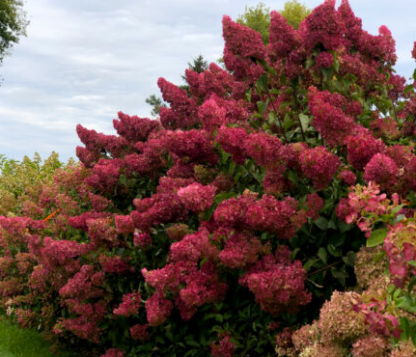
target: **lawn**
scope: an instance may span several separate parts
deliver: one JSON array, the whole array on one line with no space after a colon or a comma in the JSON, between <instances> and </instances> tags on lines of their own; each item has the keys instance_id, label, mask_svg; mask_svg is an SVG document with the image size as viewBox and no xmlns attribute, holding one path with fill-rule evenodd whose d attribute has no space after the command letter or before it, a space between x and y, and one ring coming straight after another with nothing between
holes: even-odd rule
<instances>
[{"instance_id":1,"label":"lawn","mask_svg":"<svg viewBox=\"0 0 416 357\"><path fill-rule=\"evenodd\" d=\"M22 329L16 325L7 320L4 316L0 316L0 357L56 357L56 355L52 354L49 349L50 345L46 342L36 330ZM61 354L60 357L70 357L68 354Z\"/></svg>"}]
</instances>

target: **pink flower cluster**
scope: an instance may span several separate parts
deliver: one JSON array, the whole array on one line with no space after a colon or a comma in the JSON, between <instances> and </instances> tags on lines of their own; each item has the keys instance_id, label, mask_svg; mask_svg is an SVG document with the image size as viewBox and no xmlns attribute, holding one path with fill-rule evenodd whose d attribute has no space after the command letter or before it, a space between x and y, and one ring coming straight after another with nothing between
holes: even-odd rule
<instances>
[{"instance_id":1,"label":"pink flower cluster","mask_svg":"<svg viewBox=\"0 0 416 357\"><path fill-rule=\"evenodd\" d=\"M371 235L373 225L378 219L378 215L389 214L400 201L399 195L395 194L392 195L392 200L390 201L385 193L381 193L378 185L371 181L367 186L363 186L357 185L353 191L348 194L348 199L342 198L336 209L336 213L340 219L349 224L356 223L361 230L366 233L367 238Z\"/></svg>"},{"instance_id":2,"label":"pink flower cluster","mask_svg":"<svg viewBox=\"0 0 416 357\"><path fill-rule=\"evenodd\" d=\"M345 141L347 149L347 155L348 163L352 165L356 170L362 170L372 158L375 154L379 153L383 153L385 150L385 146L383 142L379 139L375 139L369 132L364 132L354 136L347 137Z\"/></svg>"},{"instance_id":3,"label":"pink flower cluster","mask_svg":"<svg viewBox=\"0 0 416 357\"><path fill-rule=\"evenodd\" d=\"M238 268L243 269L257 262L260 256L269 253L271 247L262 245L258 238L252 236L246 232L242 232L230 231L227 238L224 248L218 255L218 257L224 265L232 269Z\"/></svg>"},{"instance_id":4,"label":"pink flower cluster","mask_svg":"<svg viewBox=\"0 0 416 357\"><path fill-rule=\"evenodd\" d=\"M333 154L324 147L317 147L312 149L308 149L301 153L300 158L300 162L302 170L306 177L312 180L313 186L317 189L323 189L331 182L341 163L339 157Z\"/></svg>"},{"instance_id":5,"label":"pink flower cluster","mask_svg":"<svg viewBox=\"0 0 416 357\"><path fill-rule=\"evenodd\" d=\"M105 354L104 354L99 357L125 357L125 352L120 350L121 349L114 348L110 348L112 349L108 349Z\"/></svg>"},{"instance_id":6,"label":"pink flower cluster","mask_svg":"<svg viewBox=\"0 0 416 357\"><path fill-rule=\"evenodd\" d=\"M162 293L157 292L147 300L145 304L147 319L150 326L157 326L163 324L167 320L171 313L173 306L172 302L164 297Z\"/></svg>"},{"instance_id":7,"label":"pink flower cluster","mask_svg":"<svg viewBox=\"0 0 416 357\"><path fill-rule=\"evenodd\" d=\"M306 292L304 288L305 272L300 261L290 262L290 253L286 246L281 246L276 252L274 256L271 254L265 256L260 260L240 278L240 283L247 286L254 294L256 300L264 311L276 316L283 311L295 312L300 306L308 304L311 300L311 294Z\"/></svg>"},{"instance_id":8,"label":"pink flower cluster","mask_svg":"<svg viewBox=\"0 0 416 357\"><path fill-rule=\"evenodd\" d=\"M264 195L261 199L252 204L248 209L246 215L247 224L254 230L273 232L281 239L289 239L293 237L298 229L305 223L306 219L305 212L298 210L299 203L291 197L287 197L284 201L279 201L272 196Z\"/></svg>"},{"instance_id":9,"label":"pink flower cluster","mask_svg":"<svg viewBox=\"0 0 416 357\"><path fill-rule=\"evenodd\" d=\"M259 33L249 28L235 22L228 16L223 16L223 35L225 42L224 57L224 62L229 70L233 71L233 77L237 80L248 80L254 82L263 74L263 67L255 62L256 59L262 60L265 58L266 52L262 39Z\"/></svg>"},{"instance_id":10,"label":"pink flower cluster","mask_svg":"<svg viewBox=\"0 0 416 357\"><path fill-rule=\"evenodd\" d=\"M226 333L220 340L218 343L213 343L211 346L211 354L215 357L233 357L235 352L236 346L233 342L232 342L230 333Z\"/></svg>"},{"instance_id":11,"label":"pink flower cluster","mask_svg":"<svg viewBox=\"0 0 416 357\"><path fill-rule=\"evenodd\" d=\"M246 140L246 144L245 146L247 155L255 160L258 165L268 167L276 165L279 161L281 157L279 151L282 145L279 139L275 136L264 133L251 133Z\"/></svg>"},{"instance_id":12,"label":"pink flower cluster","mask_svg":"<svg viewBox=\"0 0 416 357\"><path fill-rule=\"evenodd\" d=\"M388 313L383 311L384 307L377 302L370 303L358 304L354 305L354 311L359 312L365 316L366 320L370 327L370 331L377 334L385 336L394 336L395 338L399 338L401 333L399 326L399 322L397 318Z\"/></svg>"},{"instance_id":13,"label":"pink flower cluster","mask_svg":"<svg viewBox=\"0 0 416 357\"><path fill-rule=\"evenodd\" d=\"M222 125L227 123L226 112L225 108L218 106L217 102L212 98L203 103L198 109L198 115L201 119L204 129L211 132L217 129Z\"/></svg>"},{"instance_id":14,"label":"pink flower cluster","mask_svg":"<svg viewBox=\"0 0 416 357\"><path fill-rule=\"evenodd\" d=\"M378 153L372 157L372 158L367 164L365 168L364 175L364 179L368 182L373 181L379 185L382 190L386 191L390 191L397 181L397 177L399 173L399 170L395 162L388 156L384 154Z\"/></svg>"},{"instance_id":15,"label":"pink flower cluster","mask_svg":"<svg viewBox=\"0 0 416 357\"><path fill-rule=\"evenodd\" d=\"M337 93L331 95L328 91L320 92L314 87L310 87L308 93L309 101L308 105L310 111L313 115L313 119L312 123L314 127L322 136L325 141L331 146L339 146L344 145L344 142L347 136L352 134L356 124L354 122L353 118L344 113L338 103L334 103Z\"/></svg>"},{"instance_id":16,"label":"pink flower cluster","mask_svg":"<svg viewBox=\"0 0 416 357\"><path fill-rule=\"evenodd\" d=\"M212 186L213 185L204 186L198 183L194 183L190 185L183 188L179 189L177 193L185 207L189 210L197 213L202 212L208 209L212 204L215 197L216 187Z\"/></svg>"},{"instance_id":17,"label":"pink flower cluster","mask_svg":"<svg viewBox=\"0 0 416 357\"><path fill-rule=\"evenodd\" d=\"M416 229L415 225L410 222L401 222L390 229L385 241L384 250L386 253L389 260L389 271L393 278L393 282L397 287L402 287L409 275L416 275L416 269L408 263L416 259L416 246L412 238L415 233Z\"/></svg>"},{"instance_id":18,"label":"pink flower cluster","mask_svg":"<svg viewBox=\"0 0 416 357\"><path fill-rule=\"evenodd\" d=\"M300 44L300 40L299 35L287 21L280 13L276 11L272 11L270 14L270 33L269 40L268 55L274 60L283 59L287 57L292 51L298 48Z\"/></svg>"},{"instance_id":19,"label":"pink flower cluster","mask_svg":"<svg viewBox=\"0 0 416 357\"><path fill-rule=\"evenodd\" d=\"M162 93L163 99L171 105L171 108L162 107L160 113L160 121L165 129L185 129L191 127L197 123L197 107L195 101L187 96L186 91L167 81L163 78L159 78L158 83L157 83Z\"/></svg>"},{"instance_id":20,"label":"pink flower cluster","mask_svg":"<svg viewBox=\"0 0 416 357\"><path fill-rule=\"evenodd\" d=\"M117 308L113 310L113 315L123 316L127 317L133 315L137 315L141 304L141 296L139 292L135 292L137 293L133 293L125 294L122 299L122 303Z\"/></svg>"},{"instance_id":21,"label":"pink flower cluster","mask_svg":"<svg viewBox=\"0 0 416 357\"><path fill-rule=\"evenodd\" d=\"M218 134L216 140L227 153L231 154L233 160L238 164L243 164L246 158L246 154L245 145L248 135L245 129L241 128L230 128L223 126L221 126L218 131Z\"/></svg>"}]
</instances>

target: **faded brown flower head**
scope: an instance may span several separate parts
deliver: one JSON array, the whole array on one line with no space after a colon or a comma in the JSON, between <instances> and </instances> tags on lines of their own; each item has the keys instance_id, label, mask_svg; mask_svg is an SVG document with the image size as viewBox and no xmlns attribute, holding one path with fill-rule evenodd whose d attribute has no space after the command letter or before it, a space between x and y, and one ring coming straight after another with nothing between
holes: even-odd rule
<instances>
[{"instance_id":1,"label":"faded brown flower head","mask_svg":"<svg viewBox=\"0 0 416 357\"><path fill-rule=\"evenodd\" d=\"M384 251L381 246L376 248L372 248L362 247L356 256L355 266L354 268L357 280L358 285L363 289L367 289L372 281L382 276L384 272L387 267L387 259L385 256L381 259L377 259L378 255Z\"/></svg>"},{"instance_id":2,"label":"faded brown flower head","mask_svg":"<svg viewBox=\"0 0 416 357\"><path fill-rule=\"evenodd\" d=\"M297 351L301 351L308 347L313 345L318 342L319 338L319 330L317 324L317 320L311 325L306 325L302 326L299 330L295 331L292 336L292 341Z\"/></svg>"},{"instance_id":3,"label":"faded brown flower head","mask_svg":"<svg viewBox=\"0 0 416 357\"><path fill-rule=\"evenodd\" d=\"M387 294L387 287L390 285L391 281L390 276L386 275L382 275L372 280L367 290L363 291L361 295L364 302L369 302L373 300L373 299L378 300L380 301L385 299Z\"/></svg>"},{"instance_id":4,"label":"faded brown flower head","mask_svg":"<svg viewBox=\"0 0 416 357\"><path fill-rule=\"evenodd\" d=\"M403 341L399 343L399 344L391 353L388 357L412 357L416 356L416 349L412 342L410 341Z\"/></svg>"},{"instance_id":5,"label":"faded brown flower head","mask_svg":"<svg viewBox=\"0 0 416 357\"><path fill-rule=\"evenodd\" d=\"M335 291L332 296L330 301L327 301L323 306L320 313L319 327L322 333L321 339L326 345L332 343L343 344L347 344L356 339L362 336L368 331L364 321L364 315L353 311L353 306L362 301L361 297L359 294L352 292L341 292Z\"/></svg>"},{"instance_id":6,"label":"faded brown flower head","mask_svg":"<svg viewBox=\"0 0 416 357\"><path fill-rule=\"evenodd\" d=\"M343 357L347 356L348 350L345 348L335 344L324 345L320 344L316 344L314 345L306 348L300 353L299 357Z\"/></svg>"},{"instance_id":7,"label":"faded brown flower head","mask_svg":"<svg viewBox=\"0 0 416 357\"><path fill-rule=\"evenodd\" d=\"M368 335L363 337L356 341L353 345L352 353L354 357L385 357L388 346L388 342L386 339L376 335Z\"/></svg>"}]
</instances>

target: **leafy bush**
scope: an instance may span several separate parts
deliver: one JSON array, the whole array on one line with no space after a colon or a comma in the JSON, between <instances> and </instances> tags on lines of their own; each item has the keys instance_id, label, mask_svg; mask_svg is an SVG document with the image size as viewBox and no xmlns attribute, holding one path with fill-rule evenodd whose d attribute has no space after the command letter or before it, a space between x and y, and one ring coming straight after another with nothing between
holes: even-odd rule
<instances>
[{"instance_id":1,"label":"leafy bush","mask_svg":"<svg viewBox=\"0 0 416 357\"><path fill-rule=\"evenodd\" d=\"M59 161L58 153L53 152L46 160L42 161L41 157L36 153L33 159L25 156L21 162L13 159L9 159L0 154L0 214L5 215L20 215L25 214L25 207L34 203L37 199L37 197L44 184L52 182L56 169L76 165L72 158L65 164Z\"/></svg>"},{"instance_id":2,"label":"leafy bush","mask_svg":"<svg viewBox=\"0 0 416 357\"><path fill-rule=\"evenodd\" d=\"M45 184L26 217L0 217L2 254L0 292L3 306L24 325L40 326L49 337L81 354L111 357L134 356L252 356L353 356L413 355L413 346L409 342L415 321L412 300L413 284L405 279L412 275L414 235L407 235L406 246L393 237L384 245L389 259L382 256L380 248L372 248L406 222L410 222L416 205L413 149L415 104L414 87L394 73L395 55L394 41L384 25L377 37L366 33L345 0L337 10L334 0L329 0L317 8L294 30L278 12L271 12L269 47L265 48L260 34L223 16L225 71L212 63L203 73L186 70L189 94L161 77L157 82L170 108L161 108L159 122L119 113L113 123L118 135L104 135L78 125L77 132L84 146L76 149L82 166L56 171L54 183ZM389 287L389 275L383 275L388 264L393 280L400 289ZM396 301L407 313L397 317ZM41 211L46 216L43 220L36 214ZM375 353L369 346L379 346Z\"/></svg>"}]
</instances>

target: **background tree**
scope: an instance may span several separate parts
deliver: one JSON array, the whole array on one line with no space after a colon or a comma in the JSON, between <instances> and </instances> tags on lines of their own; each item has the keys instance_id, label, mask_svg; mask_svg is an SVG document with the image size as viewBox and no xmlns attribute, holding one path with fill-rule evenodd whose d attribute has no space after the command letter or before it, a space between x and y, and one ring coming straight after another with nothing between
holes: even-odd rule
<instances>
[{"instance_id":1,"label":"background tree","mask_svg":"<svg viewBox=\"0 0 416 357\"><path fill-rule=\"evenodd\" d=\"M260 33L265 44L268 44L269 40L270 13L270 8L266 7L264 3L261 2L255 6L250 7L246 6L243 14L238 16L237 22L250 28Z\"/></svg>"},{"instance_id":2,"label":"background tree","mask_svg":"<svg viewBox=\"0 0 416 357\"><path fill-rule=\"evenodd\" d=\"M166 106L166 105L161 98L156 96L157 95L151 94L145 101L146 103L152 106L151 116L155 117L159 115L161 108Z\"/></svg>"},{"instance_id":3,"label":"background tree","mask_svg":"<svg viewBox=\"0 0 416 357\"><path fill-rule=\"evenodd\" d=\"M23 0L1 0L0 3L0 64L6 55L10 54L10 49L14 44L19 42L20 36L26 36L26 28L29 22L26 19L26 14L23 8Z\"/></svg>"},{"instance_id":4,"label":"background tree","mask_svg":"<svg viewBox=\"0 0 416 357\"><path fill-rule=\"evenodd\" d=\"M270 13L270 8L266 7L264 3L261 2L255 6L246 6L244 14L238 15L237 22L250 28L260 33L262 37L263 42L267 45L269 41ZM300 3L296 0L285 2L284 9L279 11L287 20L290 25L297 29L302 20L311 13L311 9L307 8L305 5Z\"/></svg>"},{"instance_id":5,"label":"background tree","mask_svg":"<svg viewBox=\"0 0 416 357\"><path fill-rule=\"evenodd\" d=\"M305 18L311 13L311 9L307 8L305 5L300 3L296 0L285 2L284 9L280 11L280 12L284 18L285 17L290 25L296 29L300 28L299 27L300 22Z\"/></svg>"},{"instance_id":6,"label":"background tree","mask_svg":"<svg viewBox=\"0 0 416 357\"><path fill-rule=\"evenodd\" d=\"M188 62L188 68L198 73L202 73L203 71L207 70L209 65L207 61L204 59L203 55L199 54L196 58L193 59L192 63ZM186 81L186 77L184 76L181 77Z\"/></svg>"}]
</instances>

